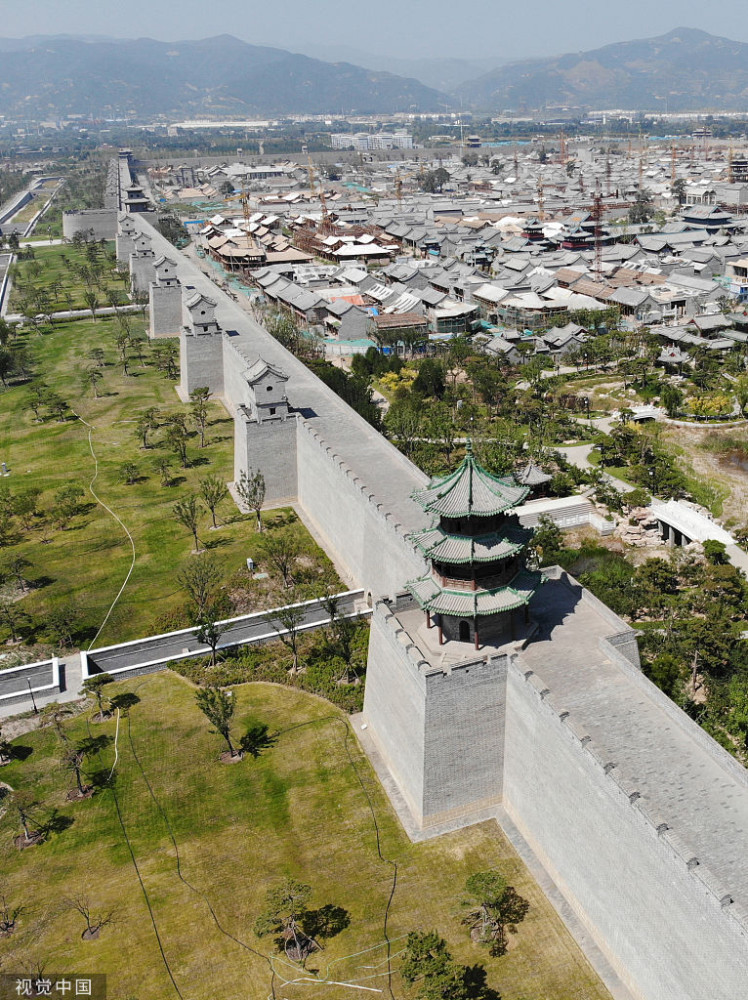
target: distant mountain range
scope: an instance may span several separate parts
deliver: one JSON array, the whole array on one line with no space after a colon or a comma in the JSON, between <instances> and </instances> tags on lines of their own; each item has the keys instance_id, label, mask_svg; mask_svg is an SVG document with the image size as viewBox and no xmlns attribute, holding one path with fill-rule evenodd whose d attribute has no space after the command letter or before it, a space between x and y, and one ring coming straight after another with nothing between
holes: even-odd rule
<instances>
[{"instance_id":1,"label":"distant mountain range","mask_svg":"<svg viewBox=\"0 0 748 1000\"><path fill-rule=\"evenodd\" d=\"M700 30L679 28L660 37L613 44L592 51L511 63L460 86L456 92L469 106L487 109L540 109L550 106L613 108L658 111L748 110L748 45L712 35Z\"/></svg>"},{"instance_id":2,"label":"distant mountain range","mask_svg":"<svg viewBox=\"0 0 748 1000\"><path fill-rule=\"evenodd\" d=\"M490 64L481 60L441 59L389 59L350 49L314 47L308 51L328 54L347 53L365 63L368 68L345 61L331 62L277 48L251 45L228 35L180 43L67 36L0 39L0 115L45 119L75 113L101 117L180 116L244 117L301 113L387 114L402 111L435 112L468 108L478 111L539 111L560 106L583 109L613 107L650 111L695 111L748 110L748 45L682 27L657 38L618 43L588 52L509 63L468 80Z\"/></svg>"},{"instance_id":3,"label":"distant mountain range","mask_svg":"<svg viewBox=\"0 0 748 1000\"><path fill-rule=\"evenodd\" d=\"M464 58L448 56L427 58L423 57L408 58L384 55L357 48L341 45L307 44L298 48L306 55L329 62L343 61L374 70L385 71L417 80L427 86L442 92L448 93L466 82L506 64L509 60L498 55L494 58Z\"/></svg>"},{"instance_id":4,"label":"distant mountain range","mask_svg":"<svg viewBox=\"0 0 748 1000\"><path fill-rule=\"evenodd\" d=\"M375 71L344 63L329 63L279 49L251 45L227 35L204 40L168 43L148 39L122 40L41 37L20 40L0 39L0 114L45 119L75 112L100 117L148 115L213 116L278 115L293 111L303 113L387 113L412 110L441 111L450 98L417 81L382 71Z\"/></svg>"}]
</instances>

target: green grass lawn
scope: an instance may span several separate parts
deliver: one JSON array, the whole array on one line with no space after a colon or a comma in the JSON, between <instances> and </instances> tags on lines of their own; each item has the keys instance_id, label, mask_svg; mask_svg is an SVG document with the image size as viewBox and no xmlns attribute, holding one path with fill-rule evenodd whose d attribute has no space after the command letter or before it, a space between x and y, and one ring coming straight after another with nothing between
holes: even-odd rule
<instances>
[{"instance_id":1,"label":"green grass lawn","mask_svg":"<svg viewBox=\"0 0 748 1000\"><path fill-rule=\"evenodd\" d=\"M267 723L277 740L257 758L226 766L217 760L223 744L194 704L194 687L167 672L135 679L126 687L141 699L119 726L116 778L87 801L67 802L71 776L60 768L58 739L51 729L29 733L16 740L32 753L2 769L0 778L14 788L33 788L42 803L34 812L40 825L56 810L56 828L43 844L21 851L13 844L20 827L12 804L0 818L0 862L3 872L2 891L10 905L23 907L16 934L0 942L2 968L23 969L40 962L51 972L106 973L110 1000L177 997L165 961L182 996L191 1000L263 1000L272 994L292 1000L313 996L342 1000L360 992L345 986L294 984L299 977L365 986L389 996L384 917L391 946L393 996L410 997L398 973L407 932L438 930L459 962L485 964L489 982L505 1000L609 1000L609 996L499 828L489 822L415 846L405 837L343 714L319 698L270 684L251 684L233 689L237 707L233 728L239 735L252 720ZM267 893L286 874L312 887L311 908L332 904L346 909L351 924L309 959L305 973L278 952L271 937L258 938L252 930ZM496 867L531 904L507 955L496 959L471 941L459 919L465 879L473 872ZM95 941L82 941L83 922L66 900L86 895L94 913L114 909L114 920ZM85 715L66 725L74 739L89 733L115 735L115 721L92 724ZM91 767L108 773L115 756L111 747ZM375 819L379 830L382 858L378 855Z\"/></svg>"},{"instance_id":2,"label":"green grass lawn","mask_svg":"<svg viewBox=\"0 0 748 1000\"><path fill-rule=\"evenodd\" d=\"M27 302L33 313L89 308L83 294L89 285L94 292L101 307L109 305L107 296L109 292L116 294L120 303L128 302L129 274L122 281L115 268L113 243L108 243L105 249L95 244L89 249L71 243L57 246L32 248L33 258L19 259L13 270L13 283L9 305L9 313L24 312ZM90 277L88 286L79 269L86 268L91 273L93 261L99 256L98 285ZM48 301L43 310L35 298L35 292L47 295ZM49 238L43 219L38 236ZM36 204L37 211L42 204Z\"/></svg>"},{"instance_id":3,"label":"green grass lawn","mask_svg":"<svg viewBox=\"0 0 748 1000\"><path fill-rule=\"evenodd\" d=\"M134 572L97 645L113 643L163 630L164 618L184 607L185 595L175 577L195 546L188 531L174 518L173 504L198 490L200 479L211 473L225 483L233 479L233 424L221 404L211 402L205 449L199 447L199 438L189 418L190 408L178 400L174 382L156 369L152 345L145 344L142 363L131 349L131 376L123 376L116 344L117 324L104 319L55 325L48 335L25 334L37 376L72 407L68 418L61 421L43 407L43 422L37 422L28 404L32 386L14 384L0 394L0 457L13 471L0 485L17 495L30 488L42 489L39 510L51 512L57 492L70 485L86 491L81 511L63 531L50 525L48 518L34 517L27 528L15 516L0 562L19 553L32 563L26 577L36 585L19 605L30 613L44 637L45 614L54 608L77 606L89 630L100 625L131 565L132 549L123 529L87 492L96 468L89 447L89 430L99 467L95 491L121 519L134 537L136 556ZM227 578L241 570L248 555L271 575L267 582L256 582L251 598L256 608L276 605L283 592L271 567L262 565L253 519L242 516L229 498L218 507L219 531L210 530L210 515L202 512L199 536ZM165 427L151 433L148 449L143 449L135 428L139 416L150 407L157 407L161 424L171 414L187 416L189 467L184 468L164 443ZM324 572L336 580L329 561L297 521L289 529L297 534L303 557L299 575L308 586ZM80 371L93 365L88 352L102 348L106 358L97 398L80 384ZM172 463L172 486L163 486L155 462L165 454ZM120 479L120 468L130 461L138 468L138 481L128 486ZM269 524L295 520L293 512L266 516ZM173 628L187 624L177 616ZM0 640L8 635L0 624Z\"/></svg>"}]
</instances>

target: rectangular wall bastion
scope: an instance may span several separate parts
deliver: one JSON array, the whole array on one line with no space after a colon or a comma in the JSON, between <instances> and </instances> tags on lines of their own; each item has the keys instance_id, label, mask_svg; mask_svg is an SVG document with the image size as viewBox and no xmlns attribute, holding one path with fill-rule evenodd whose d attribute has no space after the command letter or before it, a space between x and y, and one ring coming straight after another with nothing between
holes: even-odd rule
<instances>
[{"instance_id":1,"label":"rectangular wall bastion","mask_svg":"<svg viewBox=\"0 0 748 1000\"><path fill-rule=\"evenodd\" d=\"M397 618L400 602L378 602L374 608L362 738L382 760L409 812L405 825L420 831L417 839L486 818L486 807L498 802L632 995L650 1000L731 1000L744 994L748 976L748 908L737 898L745 887L725 883L710 862L709 851L693 847L680 819L655 801L632 776L631 763L594 738L537 670L527 668L520 648L501 658L489 654L443 668L435 666ZM551 580L575 593L602 618L610 637L597 640L602 653L659 709L670 707L661 724L671 722L694 744L695 758L705 752L718 764L728 785L736 780L748 788L748 773L644 677L630 656L631 633L613 613L559 568L548 571Z\"/></svg>"},{"instance_id":2,"label":"rectangular wall bastion","mask_svg":"<svg viewBox=\"0 0 748 1000\"><path fill-rule=\"evenodd\" d=\"M504 735L508 655L474 657L443 668L432 663L401 625L388 602L377 602L372 616L369 661L363 716L373 742L394 778L417 825L424 831L462 819L467 826L474 816L502 802Z\"/></svg>"}]
</instances>

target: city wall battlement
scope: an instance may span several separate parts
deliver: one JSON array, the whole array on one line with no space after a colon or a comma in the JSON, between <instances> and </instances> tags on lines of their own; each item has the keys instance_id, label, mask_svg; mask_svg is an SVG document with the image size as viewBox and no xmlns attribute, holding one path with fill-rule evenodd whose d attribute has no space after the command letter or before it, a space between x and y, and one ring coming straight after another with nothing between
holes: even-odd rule
<instances>
[{"instance_id":1,"label":"city wall battlement","mask_svg":"<svg viewBox=\"0 0 748 1000\"><path fill-rule=\"evenodd\" d=\"M553 720L573 746L576 753L584 754L592 763L601 782L607 782L618 807L631 809L649 837L654 838L665 847L664 853L677 866L679 875L685 875L697 881L717 911L732 922L743 938L748 939L748 907L735 901L733 893L710 868L708 861L699 857L697 851L689 845L687 838L670 824L674 822L640 792L636 780L624 774L605 746L597 743L589 734L584 723L577 721L572 714L563 707L563 699L557 698L542 678L533 670L523 671L521 663L516 660L511 664L532 694L538 712Z\"/></svg>"}]
</instances>

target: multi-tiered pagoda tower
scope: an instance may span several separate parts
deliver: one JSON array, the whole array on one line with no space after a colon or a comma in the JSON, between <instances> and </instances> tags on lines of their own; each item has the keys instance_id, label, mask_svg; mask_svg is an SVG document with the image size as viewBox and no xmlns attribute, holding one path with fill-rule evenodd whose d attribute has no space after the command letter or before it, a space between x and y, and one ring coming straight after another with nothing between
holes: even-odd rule
<instances>
[{"instance_id":1,"label":"multi-tiered pagoda tower","mask_svg":"<svg viewBox=\"0 0 748 1000\"><path fill-rule=\"evenodd\" d=\"M528 604L541 583L541 574L525 569L525 551L532 532L520 525L513 509L525 499L530 490L511 479L493 476L480 466L468 445L466 457L454 473L433 479L427 488L413 493L411 498L436 519L432 528L412 535L411 539L431 563L432 573L406 585L427 615L427 627L437 627L440 645L447 641L473 644L477 650L484 644L493 645L516 638L518 612L528 621Z\"/></svg>"}]
</instances>

